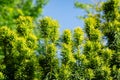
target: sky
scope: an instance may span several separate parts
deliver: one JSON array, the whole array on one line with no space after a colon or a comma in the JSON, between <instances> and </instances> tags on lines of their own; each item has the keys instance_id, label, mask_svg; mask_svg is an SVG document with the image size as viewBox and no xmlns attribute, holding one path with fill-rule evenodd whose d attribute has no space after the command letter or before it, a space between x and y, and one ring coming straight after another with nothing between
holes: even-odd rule
<instances>
[{"instance_id":1,"label":"sky","mask_svg":"<svg viewBox=\"0 0 120 80\"><path fill-rule=\"evenodd\" d=\"M60 25L60 31L62 31L66 29L68 29L72 30L76 27L79 26L83 28L84 26L84 25L83 21L77 18L78 16L83 15L86 13L84 11L77 8L75 8L74 4L75 0L50 0L46 6L44 8L43 15L45 16L49 16L58 21ZM82 2L88 3L91 1L89 0L78 0Z\"/></svg>"}]
</instances>

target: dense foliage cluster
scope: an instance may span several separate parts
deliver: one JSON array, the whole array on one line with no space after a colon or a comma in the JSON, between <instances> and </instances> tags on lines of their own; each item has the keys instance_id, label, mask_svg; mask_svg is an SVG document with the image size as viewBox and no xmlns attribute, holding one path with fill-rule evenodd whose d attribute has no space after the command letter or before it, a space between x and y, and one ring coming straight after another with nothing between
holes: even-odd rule
<instances>
[{"instance_id":1,"label":"dense foliage cluster","mask_svg":"<svg viewBox=\"0 0 120 80\"><path fill-rule=\"evenodd\" d=\"M85 24L84 29L77 27L72 31L68 29L64 30L60 36L59 29L60 26L58 22L50 17L45 17L40 19L38 23L36 19L41 13L42 6L46 4L47 0L7 0L0 0L0 80L120 80L120 0L108 0L104 2L99 2L96 4L85 4L78 2L75 3L75 6L78 8L84 9L87 13L83 18ZM12 3L9 6L8 3Z\"/></svg>"}]
</instances>

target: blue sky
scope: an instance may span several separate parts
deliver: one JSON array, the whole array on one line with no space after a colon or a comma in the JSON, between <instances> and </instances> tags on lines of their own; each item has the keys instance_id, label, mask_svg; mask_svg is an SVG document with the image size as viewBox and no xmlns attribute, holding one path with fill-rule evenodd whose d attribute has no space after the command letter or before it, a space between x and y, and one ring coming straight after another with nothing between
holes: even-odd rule
<instances>
[{"instance_id":1,"label":"blue sky","mask_svg":"<svg viewBox=\"0 0 120 80\"><path fill-rule=\"evenodd\" d=\"M82 15L86 14L85 13L84 11L79 9L75 8L74 4L75 0L50 0L48 4L44 7L43 15L45 16L49 16L53 18L54 19L58 20L58 21L60 25L60 31L63 31L64 29L68 29L72 30L76 27L78 26L83 27L84 26L83 21L79 20L77 17L77 16ZM91 1L89 0L78 0L82 2L88 3Z\"/></svg>"}]
</instances>

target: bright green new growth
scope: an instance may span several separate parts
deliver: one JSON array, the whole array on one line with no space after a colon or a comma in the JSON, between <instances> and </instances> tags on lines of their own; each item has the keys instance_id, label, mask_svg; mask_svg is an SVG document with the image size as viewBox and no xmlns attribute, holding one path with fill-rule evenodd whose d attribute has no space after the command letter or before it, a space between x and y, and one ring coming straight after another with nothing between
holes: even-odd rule
<instances>
[{"instance_id":1,"label":"bright green new growth","mask_svg":"<svg viewBox=\"0 0 120 80\"><path fill-rule=\"evenodd\" d=\"M54 41L58 40L59 36L59 30L58 32L59 25L57 21L56 20L52 20L52 18L48 17L46 17L41 20L40 21L40 33L42 38L47 38L52 42L56 42Z\"/></svg>"},{"instance_id":2,"label":"bright green new growth","mask_svg":"<svg viewBox=\"0 0 120 80\"><path fill-rule=\"evenodd\" d=\"M80 43L81 45L84 39L84 34L83 30L79 27L78 27L74 29L74 34L73 35L74 39L74 43L77 47L78 45L79 47Z\"/></svg>"}]
</instances>

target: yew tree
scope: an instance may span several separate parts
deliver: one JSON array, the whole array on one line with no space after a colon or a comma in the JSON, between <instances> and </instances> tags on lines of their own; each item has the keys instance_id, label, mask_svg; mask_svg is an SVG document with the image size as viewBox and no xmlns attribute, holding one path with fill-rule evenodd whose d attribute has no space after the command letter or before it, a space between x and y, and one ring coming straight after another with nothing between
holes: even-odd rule
<instances>
[{"instance_id":1,"label":"yew tree","mask_svg":"<svg viewBox=\"0 0 120 80\"><path fill-rule=\"evenodd\" d=\"M59 26L58 22L50 17L44 17L44 18L40 20L39 27L39 32L40 34L38 42L39 40L39 44L38 44L39 46L37 52L38 50L39 61L39 65L41 69L40 72L42 73L40 79L42 80L46 79L44 80L54 79L58 79L58 68L59 66L57 52L58 50L57 45L57 41L59 38Z\"/></svg>"},{"instance_id":2,"label":"yew tree","mask_svg":"<svg viewBox=\"0 0 120 80\"><path fill-rule=\"evenodd\" d=\"M82 9L86 12L85 16L80 16L84 22L84 28L77 27L73 30L66 29L61 32L59 32L60 25L59 25L58 21L50 17L43 17L36 24L36 19L40 12L44 4L44 0L16 0L17 1L11 0L7 1L0 1L0 8L3 7L0 14L4 16L0 16L0 22L1 20L0 27L0 80L120 80L120 24L120 0L109 0L99 1L95 3L90 4L82 3L78 1L75 4L76 7ZM10 1L12 4L7 5ZM37 33L35 33L36 28L37 26ZM5 13L6 11L7 9L8 13ZM10 11L14 9L14 11ZM7 14L6 16L3 14ZM15 27L13 28L10 27Z\"/></svg>"},{"instance_id":3,"label":"yew tree","mask_svg":"<svg viewBox=\"0 0 120 80\"><path fill-rule=\"evenodd\" d=\"M26 17L20 16L16 21L17 26L16 30L12 30L9 28L5 26L1 27L0 30L0 44L1 52L3 57L1 59L1 76L0 78L2 79L4 78L6 80L33 80L35 78L36 64L35 50L37 46L36 45L37 39L35 35L34 35L32 31L34 27L33 22L31 17Z\"/></svg>"},{"instance_id":4,"label":"yew tree","mask_svg":"<svg viewBox=\"0 0 120 80\"><path fill-rule=\"evenodd\" d=\"M93 79L98 80L96 79L105 80L119 80L120 78L119 73L120 75L120 63L119 46L119 26L120 20L119 22L120 10L120 1L118 0L109 0L101 1L97 0L99 1L94 4L87 4L79 2L76 2L75 4L77 8L80 8L86 11L86 15L83 17L79 17L83 19L85 24L84 28L85 34L86 32L85 39L85 45L83 50L83 54L81 56L82 58L84 54L84 57L87 64L83 67L85 67L85 69L83 69L86 73L87 75L84 74L84 79ZM86 62L82 62L83 65Z\"/></svg>"}]
</instances>

